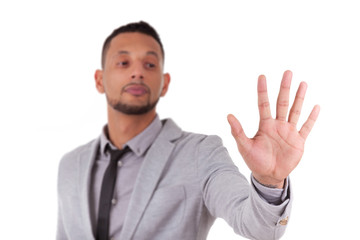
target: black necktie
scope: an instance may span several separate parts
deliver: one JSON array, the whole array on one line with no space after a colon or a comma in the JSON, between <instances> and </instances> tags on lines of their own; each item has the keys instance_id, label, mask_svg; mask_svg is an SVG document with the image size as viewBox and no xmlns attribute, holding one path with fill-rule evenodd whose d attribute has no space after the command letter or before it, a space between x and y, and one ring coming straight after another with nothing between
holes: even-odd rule
<instances>
[{"instance_id":1,"label":"black necktie","mask_svg":"<svg viewBox=\"0 0 360 240\"><path fill-rule=\"evenodd\" d=\"M127 152L131 150L127 147L121 150L114 150L109 147L108 149L111 155L111 159L109 164L106 170L103 178L100 196L99 208L97 226L96 236L96 240L109 240L109 224L110 220L109 219L111 207L111 202L113 198L114 189L116 180L117 172L118 160Z\"/></svg>"}]
</instances>

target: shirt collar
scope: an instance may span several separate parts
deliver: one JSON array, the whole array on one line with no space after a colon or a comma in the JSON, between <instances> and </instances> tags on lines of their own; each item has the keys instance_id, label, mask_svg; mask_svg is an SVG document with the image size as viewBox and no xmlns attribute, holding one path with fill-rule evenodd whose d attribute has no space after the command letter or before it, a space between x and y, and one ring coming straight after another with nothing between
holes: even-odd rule
<instances>
[{"instance_id":1,"label":"shirt collar","mask_svg":"<svg viewBox=\"0 0 360 240\"><path fill-rule=\"evenodd\" d=\"M137 156L142 156L151 145L154 141L159 133L160 133L162 126L162 124L157 114L156 116L149 126L144 130L126 143L124 146L128 146ZM116 149L116 148L110 141L108 137L108 127L106 124L103 128L100 138L100 146L101 154L105 154L108 144L111 148Z\"/></svg>"}]
</instances>

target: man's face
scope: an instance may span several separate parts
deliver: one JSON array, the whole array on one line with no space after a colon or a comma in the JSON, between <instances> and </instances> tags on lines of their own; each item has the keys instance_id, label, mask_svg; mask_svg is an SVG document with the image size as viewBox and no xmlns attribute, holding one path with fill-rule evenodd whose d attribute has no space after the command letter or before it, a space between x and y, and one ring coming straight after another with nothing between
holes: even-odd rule
<instances>
[{"instance_id":1,"label":"man's face","mask_svg":"<svg viewBox=\"0 0 360 240\"><path fill-rule=\"evenodd\" d=\"M163 59L160 46L155 39L150 36L140 33L122 33L112 39L111 43L106 55L104 69L102 70L97 70L95 74L96 86L99 92L106 94L108 104L114 109L126 114L142 114L155 110L154 108L160 96L164 96L167 91L170 79L169 74L163 74Z\"/></svg>"}]
</instances>

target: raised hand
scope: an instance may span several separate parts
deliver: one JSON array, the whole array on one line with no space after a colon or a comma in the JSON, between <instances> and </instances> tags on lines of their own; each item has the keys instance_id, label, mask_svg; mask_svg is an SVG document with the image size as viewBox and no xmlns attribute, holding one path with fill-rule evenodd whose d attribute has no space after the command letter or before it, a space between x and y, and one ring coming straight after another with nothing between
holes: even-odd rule
<instances>
[{"instance_id":1,"label":"raised hand","mask_svg":"<svg viewBox=\"0 0 360 240\"><path fill-rule=\"evenodd\" d=\"M299 132L296 127L300 114L304 99L307 87L306 83L302 82L297 91L295 99L287 119L289 103L289 95L292 76L292 71L285 71L283 77L277 101L277 106L276 117L274 120L271 115L267 91L266 79L264 75L259 76L258 81L258 103L260 118L259 130L254 137L250 139L246 136L240 123L233 115L229 114L228 119L231 129L232 134L236 141L239 151L252 172L255 179L264 185L271 187L282 188L285 179L298 164L303 154L305 141L311 130L318 116L320 108L317 104L314 108Z\"/></svg>"}]
</instances>

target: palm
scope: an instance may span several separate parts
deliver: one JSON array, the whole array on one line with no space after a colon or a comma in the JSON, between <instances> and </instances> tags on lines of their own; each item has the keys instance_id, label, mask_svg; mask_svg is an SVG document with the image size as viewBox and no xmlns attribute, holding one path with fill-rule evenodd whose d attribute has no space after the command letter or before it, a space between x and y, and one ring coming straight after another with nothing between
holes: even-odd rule
<instances>
[{"instance_id":1,"label":"palm","mask_svg":"<svg viewBox=\"0 0 360 240\"><path fill-rule=\"evenodd\" d=\"M282 182L298 164L303 154L305 141L316 119L319 112L319 106L315 107L300 131L295 128L299 117L306 90L306 83L301 83L289 115L288 122L286 119L288 109L290 82L291 84L291 71L286 71L283 78L277 104L277 115L275 120L271 116L267 94L266 81L264 76L259 76L258 88L260 120L259 129L256 135L251 139L246 137L240 124L234 116L229 115L228 119L232 129L232 133L238 145L239 150L244 159L256 178L265 184L274 184Z\"/></svg>"},{"instance_id":2,"label":"palm","mask_svg":"<svg viewBox=\"0 0 360 240\"><path fill-rule=\"evenodd\" d=\"M250 169L259 174L264 175L272 174L277 179L282 179L288 175L296 166L302 157L304 146L304 140L298 133L294 127L287 123L279 122L273 119L264 121L258 132L251 142L252 145L250 149L244 152L244 158Z\"/></svg>"}]
</instances>

